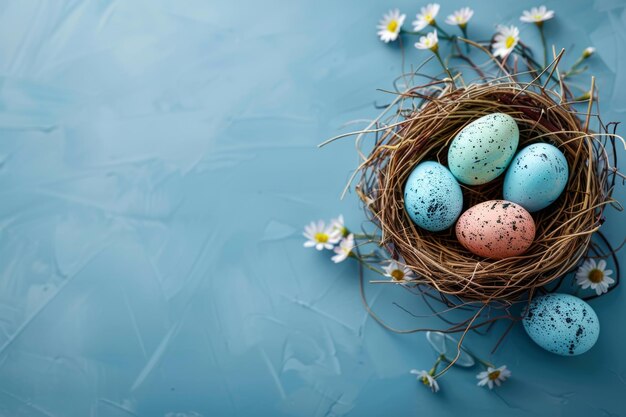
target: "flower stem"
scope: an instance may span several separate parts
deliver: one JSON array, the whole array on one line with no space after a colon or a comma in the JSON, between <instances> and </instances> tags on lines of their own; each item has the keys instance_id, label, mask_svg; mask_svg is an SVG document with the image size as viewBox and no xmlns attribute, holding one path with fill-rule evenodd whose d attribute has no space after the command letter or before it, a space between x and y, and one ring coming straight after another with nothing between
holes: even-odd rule
<instances>
[{"instance_id":1,"label":"flower stem","mask_svg":"<svg viewBox=\"0 0 626 417\"><path fill-rule=\"evenodd\" d=\"M449 34L435 22L434 21L432 25L439 31L439 32L443 34L442 38L449 40L454 39L452 38L454 37Z\"/></svg>"},{"instance_id":2,"label":"flower stem","mask_svg":"<svg viewBox=\"0 0 626 417\"><path fill-rule=\"evenodd\" d=\"M425 34L419 31L411 31L403 29L401 29L400 32L401 34L414 35L420 36L424 36Z\"/></svg>"},{"instance_id":3,"label":"flower stem","mask_svg":"<svg viewBox=\"0 0 626 417\"><path fill-rule=\"evenodd\" d=\"M492 364L480 358L472 352L463 346L461 346L461 350L462 350L473 358L478 362L487 368L490 367L495 368L495 365ZM452 361L443 354L442 353L442 357L446 362L451 363Z\"/></svg>"},{"instance_id":4,"label":"flower stem","mask_svg":"<svg viewBox=\"0 0 626 417\"><path fill-rule=\"evenodd\" d=\"M439 364L440 364L442 360L446 359L445 355L441 353L435 362L432 368L429 372L430 375L433 376L436 374L437 368Z\"/></svg>"},{"instance_id":5,"label":"flower stem","mask_svg":"<svg viewBox=\"0 0 626 417\"><path fill-rule=\"evenodd\" d=\"M412 31L401 29L400 33L402 34L418 36L426 36L426 34L420 31ZM444 34L438 37L445 40L450 40L454 37L449 36L451 35Z\"/></svg>"},{"instance_id":6,"label":"flower stem","mask_svg":"<svg viewBox=\"0 0 626 417\"><path fill-rule=\"evenodd\" d=\"M544 69L545 68L546 68L548 64L547 55L547 45L544 32L543 25L538 25L538 27L540 34L541 40L543 47Z\"/></svg>"},{"instance_id":7,"label":"flower stem","mask_svg":"<svg viewBox=\"0 0 626 417\"><path fill-rule=\"evenodd\" d=\"M447 74L451 81L453 87L454 89L455 85L453 77L451 73L448 68L443 61L438 51L439 50L434 50L433 52L441 65Z\"/></svg>"},{"instance_id":8,"label":"flower stem","mask_svg":"<svg viewBox=\"0 0 626 417\"><path fill-rule=\"evenodd\" d=\"M460 28L464 38L467 39L468 39L467 28L467 26L460 26ZM467 43L465 43L466 53L469 53L470 51L470 45Z\"/></svg>"},{"instance_id":9,"label":"flower stem","mask_svg":"<svg viewBox=\"0 0 626 417\"><path fill-rule=\"evenodd\" d=\"M353 252L352 252L350 256L353 257L364 266L372 271L377 273L383 276L385 275L384 272L372 266L367 262L359 257Z\"/></svg>"},{"instance_id":10,"label":"flower stem","mask_svg":"<svg viewBox=\"0 0 626 417\"><path fill-rule=\"evenodd\" d=\"M353 234L354 239L377 239L381 236L374 234L361 233L363 234L356 233L353 233L350 229L346 228L345 227L345 231L343 234L344 236L348 236L349 234Z\"/></svg>"},{"instance_id":11,"label":"flower stem","mask_svg":"<svg viewBox=\"0 0 626 417\"><path fill-rule=\"evenodd\" d=\"M495 365L492 364L479 358L475 356L473 357L486 368L492 367L490 368L495 368Z\"/></svg>"},{"instance_id":12,"label":"flower stem","mask_svg":"<svg viewBox=\"0 0 626 417\"><path fill-rule=\"evenodd\" d=\"M377 239L381 237L379 235L371 234L359 234L353 233L353 235L355 239L359 238L364 239Z\"/></svg>"},{"instance_id":13,"label":"flower stem","mask_svg":"<svg viewBox=\"0 0 626 417\"><path fill-rule=\"evenodd\" d=\"M579 73L575 70L577 70L579 66L583 63L584 59L583 57L580 57L572 66L570 69L562 74L562 78L564 79L572 75Z\"/></svg>"}]
</instances>

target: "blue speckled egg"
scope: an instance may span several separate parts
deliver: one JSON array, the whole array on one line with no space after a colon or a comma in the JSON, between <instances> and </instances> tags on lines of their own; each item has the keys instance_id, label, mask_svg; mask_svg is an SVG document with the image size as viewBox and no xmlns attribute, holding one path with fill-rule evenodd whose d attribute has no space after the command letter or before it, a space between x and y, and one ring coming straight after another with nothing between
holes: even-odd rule
<instances>
[{"instance_id":1,"label":"blue speckled egg","mask_svg":"<svg viewBox=\"0 0 626 417\"><path fill-rule=\"evenodd\" d=\"M567 160L561 151L554 146L546 143L536 143L528 146L521 150L514 158L504 180L503 194L505 199L519 204L530 212L534 212L543 209L555 201L563 191L567 184L569 174Z\"/></svg>"},{"instance_id":2,"label":"blue speckled egg","mask_svg":"<svg viewBox=\"0 0 626 417\"><path fill-rule=\"evenodd\" d=\"M482 117L474 121L462 129L453 140L448 151L448 167L457 180L465 184L472 185L484 184L494 179L504 172L516 152L519 141L519 130L516 122L511 116L501 113L494 113Z\"/></svg>"},{"instance_id":3,"label":"blue speckled egg","mask_svg":"<svg viewBox=\"0 0 626 417\"><path fill-rule=\"evenodd\" d=\"M542 296L533 299L528 308L527 314L523 321L524 328L533 341L546 350L564 356L572 356L581 354L589 350L597 341L600 329L599 321L595 312L586 302L572 295L555 293Z\"/></svg>"},{"instance_id":4,"label":"blue speckled egg","mask_svg":"<svg viewBox=\"0 0 626 417\"><path fill-rule=\"evenodd\" d=\"M419 164L413 169L406 182L404 190L404 202L407 213L416 225L429 231L440 231L448 228L454 224L461 212L463 204L463 195L459 184L447 168L435 161L427 161Z\"/></svg>"}]
</instances>

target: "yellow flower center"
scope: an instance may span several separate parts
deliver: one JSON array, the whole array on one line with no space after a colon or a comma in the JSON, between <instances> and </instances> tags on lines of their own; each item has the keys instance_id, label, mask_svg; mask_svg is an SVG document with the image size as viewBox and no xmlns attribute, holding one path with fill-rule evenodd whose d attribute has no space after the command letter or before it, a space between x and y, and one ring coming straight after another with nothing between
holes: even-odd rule
<instances>
[{"instance_id":1,"label":"yellow flower center","mask_svg":"<svg viewBox=\"0 0 626 417\"><path fill-rule=\"evenodd\" d=\"M501 371L499 370L495 370L488 374L488 378L493 381L497 380L501 373Z\"/></svg>"},{"instance_id":2,"label":"yellow flower center","mask_svg":"<svg viewBox=\"0 0 626 417\"><path fill-rule=\"evenodd\" d=\"M389 22L387 26L387 30L390 32L394 32L395 33L398 28L398 22L394 19Z\"/></svg>"},{"instance_id":3,"label":"yellow flower center","mask_svg":"<svg viewBox=\"0 0 626 417\"><path fill-rule=\"evenodd\" d=\"M539 14L535 14L537 15L534 15L534 19L538 21L541 21L543 18L543 16Z\"/></svg>"},{"instance_id":4,"label":"yellow flower center","mask_svg":"<svg viewBox=\"0 0 626 417\"><path fill-rule=\"evenodd\" d=\"M514 45L515 39L513 36L508 36L505 43L506 48L508 49L512 47Z\"/></svg>"},{"instance_id":5,"label":"yellow flower center","mask_svg":"<svg viewBox=\"0 0 626 417\"><path fill-rule=\"evenodd\" d=\"M328 242L329 238L328 234L320 232L315 234L315 240L320 243L324 243Z\"/></svg>"},{"instance_id":6,"label":"yellow flower center","mask_svg":"<svg viewBox=\"0 0 626 417\"><path fill-rule=\"evenodd\" d=\"M421 379L423 384L427 386L430 386L430 382L427 377L422 377L422 379Z\"/></svg>"},{"instance_id":7,"label":"yellow flower center","mask_svg":"<svg viewBox=\"0 0 626 417\"><path fill-rule=\"evenodd\" d=\"M432 25L434 23L434 19L432 15L429 13L424 15L424 19L430 24Z\"/></svg>"},{"instance_id":8,"label":"yellow flower center","mask_svg":"<svg viewBox=\"0 0 626 417\"><path fill-rule=\"evenodd\" d=\"M602 282L604 278L604 272L598 269L593 269L589 272L588 276L589 280L593 283L598 283Z\"/></svg>"},{"instance_id":9,"label":"yellow flower center","mask_svg":"<svg viewBox=\"0 0 626 417\"><path fill-rule=\"evenodd\" d=\"M423 45L427 48L434 52L436 52L438 49L438 44L431 38L425 38L427 39L423 40Z\"/></svg>"},{"instance_id":10,"label":"yellow flower center","mask_svg":"<svg viewBox=\"0 0 626 417\"><path fill-rule=\"evenodd\" d=\"M399 269L395 269L390 274L393 279L397 281L401 281L404 279L405 275L403 271Z\"/></svg>"}]
</instances>

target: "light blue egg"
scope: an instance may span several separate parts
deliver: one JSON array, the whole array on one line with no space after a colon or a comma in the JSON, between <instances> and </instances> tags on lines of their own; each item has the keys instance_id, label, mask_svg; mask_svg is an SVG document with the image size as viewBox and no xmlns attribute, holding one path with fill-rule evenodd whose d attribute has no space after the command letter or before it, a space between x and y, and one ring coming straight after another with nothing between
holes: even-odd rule
<instances>
[{"instance_id":1,"label":"light blue egg","mask_svg":"<svg viewBox=\"0 0 626 417\"><path fill-rule=\"evenodd\" d=\"M407 213L416 225L429 231L440 231L448 228L454 224L461 212L463 204L463 195L459 184L447 168L437 162L427 161L419 164L413 169L406 182L404 190L404 202Z\"/></svg>"},{"instance_id":2,"label":"light blue egg","mask_svg":"<svg viewBox=\"0 0 626 417\"><path fill-rule=\"evenodd\" d=\"M524 328L533 341L546 350L564 356L572 356L581 354L593 347L599 337L600 327L598 317L590 305L575 296L555 293L542 296L533 299L528 308L527 314L523 321Z\"/></svg>"},{"instance_id":3,"label":"light blue egg","mask_svg":"<svg viewBox=\"0 0 626 417\"><path fill-rule=\"evenodd\" d=\"M505 177L503 191L504 198L520 205L530 212L538 211L550 205L560 196L567 184L569 174L567 160L561 151L554 146L546 143L537 143L528 146L523 149L515 156Z\"/></svg>"},{"instance_id":4,"label":"light blue egg","mask_svg":"<svg viewBox=\"0 0 626 417\"><path fill-rule=\"evenodd\" d=\"M462 129L453 140L448 151L448 167L457 180L465 184L472 185L485 184L496 178L505 171L517 149L519 141L519 130L516 122L511 116L501 113L494 113L482 117L474 121Z\"/></svg>"}]
</instances>

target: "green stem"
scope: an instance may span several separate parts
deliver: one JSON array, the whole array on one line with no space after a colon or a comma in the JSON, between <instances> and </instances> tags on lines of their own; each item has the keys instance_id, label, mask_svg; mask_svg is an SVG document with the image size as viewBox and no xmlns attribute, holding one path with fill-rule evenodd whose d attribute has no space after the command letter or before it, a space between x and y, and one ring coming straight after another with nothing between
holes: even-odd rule
<instances>
[{"instance_id":1,"label":"green stem","mask_svg":"<svg viewBox=\"0 0 626 417\"><path fill-rule=\"evenodd\" d=\"M461 31L465 39L469 39L467 33L467 26L460 26ZM470 52L470 45L467 43L465 43L466 50L466 54Z\"/></svg>"},{"instance_id":2,"label":"green stem","mask_svg":"<svg viewBox=\"0 0 626 417\"><path fill-rule=\"evenodd\" d=\"M380 238L380 236L375 234L369 234L365 233L361 234L357 233L353 233L351 230L344 226L344 231L343 235L344 237L350 235L348 234L353 234L354 239L376 239Z\"/></svg>"},{"instance_id":3,"label":"green stem","mask_svg":"<svg viewBox=\"0 0 626 417\"><path fill-rule=\"evenodd\" d=\"M487 368L492 367L490 368L495 368L495 365L492 364L479 358L475 356L473 357L480 363Z\"/></svg>"},{"instance_id":4,"label":"green stem","mask_svg":"<svg viewBox=\"0 0 626 417\"><path fill-rule=\"evenodd\" d=\"M401 29L400 33L402 34L418 36L426 36L426 33L424 33L420 31L412 31ZM452 38L451 36L444 33L442 36L438 36L438 38L445 40L451 40Z\"/></svg>"},{"instance_id":5,"label":"green stem","mask_svg":"<svg viewBox=\"0 0 626 417\"><path fill-rule=\"evenodd\" d=\"M490 367L495 368L495 365L492 364L480 358L466 348L462 346L461 345L461 350L462 350L473 358L478 362L487 368ZM449 363L453 362L452 361L444 355L442 354L444 360L448 362Z\"/></svg>"},{"instance_id":6,"label":"green stem","mask_svg":"<svg viewBox=\"0 0 626 417\"><path fill-rule=\"evenodd\" d=\"M439 50L434 50L433 52L441 65L447 74L451 81L453 88L455 85L454 80L452 75L448 68L443 61L438 51Z\"/></svg>"},{"instance_id":7,"label":"green stem","mask_svg":"<svg viewBox=\"0 0 626 417\"><path fill-rule=\"evenodd\" d=\"M578 73L577 71L576 73L577 68L583 63L584 59L583 57L579 57L577 61L574 63L570 69L562 74L562 78L566 78L572 75L574 75Z\"/></svg>"},{"instance_id":8,"label":"green stem","mask_svg":"<svg viewBox=\"0 0 626 417\"><path fill-rule=\"evenodd\" d=\"M377 273L383 276L385 276L384 272L378 269L373 267L368 263L364 260L360 258L353 252L350 255L350 257L352 257L362 264L364 266L372 271Z\"/></svg>"},{"instance_id":9,"label":"green stem","mask_svg":"<svg viewBox=\"0 0 626 417\"><path fill-rule=\"evenodd\" d=\"M449 40L453 38L453 36L449 34L434 21L433 20L432 26L434 26L437 30L443 34L443 38L445 39L446 38Z\"/></svg>"},{"instance_id":10,"label":"green stem","mask_svg":"<svg viewBox=\"0 0 626 417\"><path fill-rule=\"evenodd\" d=\"M572 65L571 70L577 69L579 65L581 65L584 60L584 58L583 57L579 57L577 61Z\"/></svg>"},{"instance_id":11,"label":"green stem","mask_svg":"<svg viewBox=\"0 0 626 417\"><path fill-rule=\"evenodd\" d=\"M587 92L582 95L574 98L573 101L578 101L582 102L583 101L587 101L591 99L591 95L590 92Z\"/></svg>"},{"instance_id":12,"label":"green stem","mask_svg":"<svg viewBox=\"0 0 626 417\"><path fill-rule=\"evenodd\" d=\"M432 368L429 372L430 375L433 376L436 374L437 368L439 364L440 364L442 360L446 359L445 355L441 353L435 362Z\"/></svg>"},{"instance_id":13,"label":"green stem","mask_svg":"<svg viewBox=\"0 0 626 417\"><path fill-rule=\"evenodd\" d=\"M380 238L380 236L379 235L371 234L357 234L353 233L354 238L357 239L365 239L372 238L372 239L376 238Z\"/></svg>"},{"instance_id":14,"label":"green stem","mask_svg":"<svg viewBox=\"0 0 626 417\"><path fill-rule=\"evenodd\" d=\"M539 29L541 40L543 46L543 50L544 64L543 68L546 68L548 64L547 55L547 45L544 32L543 25L541 24L537 24L537 25Z\"/></svg>"}]
</instances>

